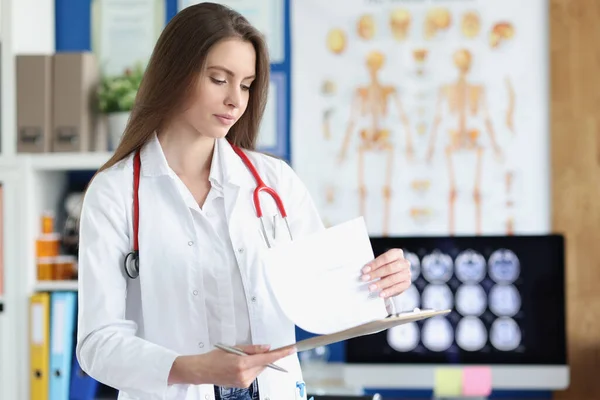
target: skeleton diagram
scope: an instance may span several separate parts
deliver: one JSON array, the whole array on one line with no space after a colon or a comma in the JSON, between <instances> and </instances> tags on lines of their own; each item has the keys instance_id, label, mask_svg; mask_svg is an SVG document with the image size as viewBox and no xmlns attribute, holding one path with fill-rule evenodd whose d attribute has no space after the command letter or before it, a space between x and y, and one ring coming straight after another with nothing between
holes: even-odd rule
<instances>
[{"instance_id":1,"label":"skeleton diagram","mask_svg":"<svg viewBox=\"0 0 600 400\"><path fill-rule=\"evenodd\" d=\"M472 194L475 206L476 230L477 235L481 233L481 173L484 148L479 141L480 134L479 130L470 128L468 123L473 119L478 119L482 113L494 153L499 160L502 156L501 150L497 144L486 101L484 88L480 85L475 85L468 82L467 77L471 67L472 59L471 53L467 50L461 49L454 54L454 63L460 73L456 82L441 87L438 95L436 115L432 129L427 157L428 163L433 156L437 130L442 120L441 111L443 105L447 104L450 113L456 118L457 126L449 131L450 141L445 150L445 154L448 168L450 184L449 197L449 233L454 235L455 225L455 204L457 196L453 156L457 153L466 152L476 152L476 163L474 170L475 176Z\"/></svg>"},{"instance_id":2,"label":"skeleton diagram","mask_svg":"<svg viewBox=\"0 0 600 400\"><path fill-rule=\"evenodd\" d=\"M378 74L384 63L385 57L381 52L373 51L367 56L366 65L370 74L370 81L368 85L356 88L353 95L349 121L338 160L341 164L345 159L351 137L358 120L362 117L368 117L368 126L359 130L358 163L358 178L361 215L366 216L366 195L364 153L369 152L386 153L386 161L385 182L382 192L384 204L382 235L387 235L390 209L392 169L394 152L394 146L390 139L390 130L382 127L382 119L386 119L388 112L388 101L394 101L406 133L406 150L407 158L412 159L414 153L408 118L403 109L398 93L394 87L382 84L378 78Z\"/></svg>"}]
</instances>

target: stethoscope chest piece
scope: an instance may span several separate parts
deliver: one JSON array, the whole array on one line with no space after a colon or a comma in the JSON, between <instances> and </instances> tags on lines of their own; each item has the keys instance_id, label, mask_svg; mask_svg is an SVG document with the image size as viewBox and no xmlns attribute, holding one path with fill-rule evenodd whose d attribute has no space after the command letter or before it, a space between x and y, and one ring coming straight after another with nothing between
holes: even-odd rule
<instances>
[{"instance_id":1,"label":"stethoscope chest piece","mask_svg":"<svg viewBox=\"0 0 600 400\"><path fill-rule=\"evenodd\" d=\"M127 254L127 255L124 261L124 269L127 275L132 279L136 279L139 275L139 252L136 250Z\"/></svg>"}]
</instances>

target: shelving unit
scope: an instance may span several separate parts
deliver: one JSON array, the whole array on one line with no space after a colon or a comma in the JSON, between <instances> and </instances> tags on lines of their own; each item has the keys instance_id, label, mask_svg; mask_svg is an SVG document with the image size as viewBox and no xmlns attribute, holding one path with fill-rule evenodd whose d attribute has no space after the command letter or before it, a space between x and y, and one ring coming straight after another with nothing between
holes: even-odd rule
<instances>
[{"instance_id":1,"label":"shelving unit","mask_svg":"<svg viewBox=\"0 0 600 400\"><path fill-rule=\"evenodd\" d=\"M3 309L0 315L0 399L29 399L29 393L29 297L38 291L77 290L77 281L36 281L35 241L40 231L39 218L43 210L59 210L70 171L96 171L112 154L105 152L91 153L67 153L19 154L16 150L16 83L15 57L20 54L53 54L55 50L55 0L1 0L0 5L0 41L1 45L0 92L0 182L3 190L3 239L4 293L0 300L0 305ZM32 8L36 9L35 16L30 12Z\"/></svg>"}]
</instances>

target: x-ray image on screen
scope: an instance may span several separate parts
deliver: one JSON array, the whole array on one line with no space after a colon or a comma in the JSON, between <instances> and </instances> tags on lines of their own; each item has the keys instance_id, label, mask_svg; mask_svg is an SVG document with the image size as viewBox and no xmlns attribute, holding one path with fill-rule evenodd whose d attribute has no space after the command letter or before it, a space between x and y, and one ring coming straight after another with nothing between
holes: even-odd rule
<instances>
[{"instance_id":1,"label":"x-ray image on screen","mask_svg":"<svg viewBox=\"0 0 600 400\"><path fill-rule=\"evenodd\" d=\"M521 310L521 297L517 288L520 269L519 259L513 251L504 248L493 250L487 260L481 252L471 248L464 249L456 253L455 257L437 247L428 251L406 248L404 254L410 254L412 262L420 266L421 274L413 279L414 284L395 302L402 311L409 311L419 306L419 299L422 309L454 309L453 315L433 318L422 322L420 332L421 345L428 351L443 352L455 346L464 351L479 351L488 346L500 351L515 351L521 344L521 327L515 319L497 319L501 317L516 317ZM388 339L394 342L393 348L400 352L413 351L415 347L415 337L402 332L402 336L397 337L391 332Z\"/></svg>"},{"instance_id":2,"label":"x-ray image on screen","mask_svg":"<svg viewBox=\"0 0 600 400\"><path fill-rule=\"evenodd\" d=\"M489 295L489 306L491 311L497 316L505 316L512 317L516 315L521 308L521 298L518 290L513 284L497 284L491 287Z\"/></svg>"},{"instance_id":3,"label":"x-ray image on screen","mask_svg":"<svg viewBox=\"0 0 600 400\"><path fill-rule=\"evenodd\" d=\"M457 257L455 263L455 268L456 276L461 282L468 283L479 283L484 279L487 273L487 267L485 258L479 253L470 249L460 253Z\"/></svg>"},{"instance_id":4,"label":"x-ray image on screen","mask_svg":"<svg viewBox=\"0 0 600 400\"><path fill-rule=\"evenodd\" d=\"M397 297L394 302L397 312L408 312L421 307L421 295L415 286L411 286L404 292Z\"/></svg>"},{"instance_id":5,"label":"x-ray image on screen","mask_svg":"<svg viewBox=\"0 0 600 400\"><path fill-rule=\"evenodd\" d=\"M421 264L422 274L423 278L432 283L445 283L451 278L454 272L453 261L451 257L438 250L436 250L422 258Z\"/></svg>"},{"instance_id":6,"label":"x-ray image on screen","mask_svg":"<svg viewBox=\"0 0 600 400\"><path fill-rule=\"evenodd\" d=\"M454 342L454 329L448 320L444 317L435 317L428 319L423 323L422 332L422 342L427 349L438 352L447 350Z\"/></svg>"},{"instance_id":7,"label":"x-ray image on screen","mask_svg":"<svg viewBox=\"0 0 600 400\"><path fill-rule=\"evenodd\" d=\"M483 287L477 284L464 284L459 286L456 292L455 305L456 303L455 309L463 316L473 316L477 317L481 316L488 306L488 297Z\"/></svg>"},{"instance_id":8,"label":"x-ray image on screen","mask_svg":"<svg viewBox=\"0 0 600 400\"><path fill-rule=\"evenodd\" d=\"M421 267L420 260L416 254L408 251L404 253L404 255L405 259L410 262L411 280L414 281L420 276L421 271Z\"/></svg>"},{"instance_id":9,"label":"x-ray image on screen","mask_svg":"<svg viewBox=\"0 0 600 400\"><path fill-rule=\"evenodd\" d=\"M470 248L459 251L453 256L437 247L428 251L405 248L404 251L413 269L419 272L411 278L414 284L395 300L397 311L410 311L417 307L436 310L451 309L456 310L449 316L432 318L410 327L400 328L388 331L388 345L397 352L409 352L417 350L419 345L426 351L437 352L446 352L454 346L460 350L469 352L480 351L490 346L500 351L514 351L521 345L521 328L516 321L498 320L499 317L515 317L521 309L521 297L515 283L519 277L519 260L515 253L505 248L492 251L488 261L480 251ZM495 335L492 341L491 334L493 329Z\"/></svg>"},{"instance_id":10,"label":"x-ray image on screen","mask_svg":"<svg viewBox=\"0 0 600 400\"><path fill-rule=\"evenodd\" d=\"M489 263L489 271L491 279L498 283L512 283L519 277L520 271L520 264L516 255L510 249L499 249L490 256Z\"/></svg>"},{"instance_id":11,"label":"x-ray image on screen","mask_svg":"<svg viewBox=\"0 0 600 400\"><path fill-rule=\"evenodd\" d=\"M560 349L565 337L555 329L565 319L550 310L564 308L563 304L553 303L552 296L562 291L562 244L557 237L422 237L418 238L371 238L375 256L393 248L402 248L406 258L411 264L412 285L395 300L397 312L410 311L417 307L423 309L452 309L450 314L392 328L384 332L353 339L346 342L348 362L379 362L429 363L449 362L488 363L492 362L525 364L560 358L560 353L546 350L552 346ZM555 247L557 256L553 260L551 243L558 243Z\"/></svg>"},{"instance_id":12,"label":"x-ray image on screen","mask_svg":"<svg viewBox=\"0 0 600 400\"><path fill-rule=\"evenodd\" d=\"M515 350L521 341L521 330L517 323L512 318L502 317L494 321L491 328L490 337L492 344L496 349L503 351L508 351Z\"/></svg>"},{"instance_id":13,"label":"x-ray image on screen","mask_svg":"<svg viewBox=\"0 0 600 400\"><path fill-rule=\"evenodd\" d=\"M395 350L399 352L406 352L414 350L420 341L420 329L416 322L412 322L407 324L397 326L392 328L387 331L387 340L390 346Z\"/></svg>"},{"instance_id":14,"label":"x-ray image on screen","mask_svg":"<svg viewBox=\"0 0 600 400\"><path fill-rule=\"evenodd\" d=\"M478 317L464 317L458 322L456 330L456 342L461 349L468 351L477 351L482 349L486 344L488 340L488 332L483 322Z\"/></svg>"},{"instance_id":15,"label":"x-ray image on screen","mask_svg":"<svg viewBox=\"0 0 600 400\"><path fill-rule=\"evenodd\" d=\"M442 283L438 284L430 284L426 286L422 293L422 303L424 309L432 309L441 310L453 308L454 304L454 295L448 285Z\"/></svg>"}]
</instances>

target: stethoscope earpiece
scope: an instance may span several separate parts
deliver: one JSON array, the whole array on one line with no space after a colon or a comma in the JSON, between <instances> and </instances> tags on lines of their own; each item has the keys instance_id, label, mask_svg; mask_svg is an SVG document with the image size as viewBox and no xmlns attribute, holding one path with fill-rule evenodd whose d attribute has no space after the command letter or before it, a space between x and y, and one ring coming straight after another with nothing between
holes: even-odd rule
<instances>
[{"instance_id":1,"label":"stethoscope earpiece","mask_svg":"<svg viewBox=\"0 0 600 400\"><path fill-rule=\"evenodd\" d=\"M132 279L136 279L139 275L139 251L133 251L128 253L125 259L124 264L124 269L127 275Z\"/></svg>"}]
</instances>

